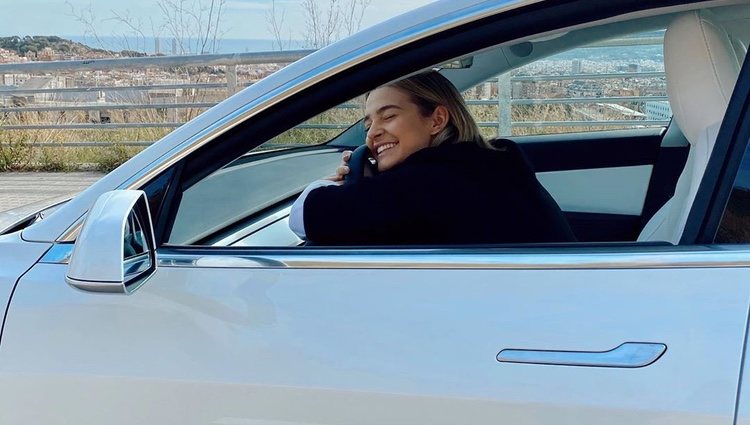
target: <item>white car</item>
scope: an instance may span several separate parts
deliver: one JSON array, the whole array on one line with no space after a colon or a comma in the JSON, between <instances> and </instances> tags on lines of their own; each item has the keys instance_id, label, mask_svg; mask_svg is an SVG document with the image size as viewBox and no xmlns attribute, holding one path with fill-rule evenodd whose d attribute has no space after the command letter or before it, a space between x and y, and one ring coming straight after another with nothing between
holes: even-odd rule
<instances>
[{"instance_id":1,"label":"white car","mask_svg":"<svg viewBox=\"0 0 750 425\"><path fill-rule=\"evenodd\" d=\"M750 1L625 0L517 1L444 0L390 20L312 54L235 95L165 137L51 213L13 216L0 239L0 305L5 307L0 344L0 424L485 424L750 424L746 343L750 302L750 156L744 155L750 136L750 69L741 67L750 37ZM286 226L290 205L309 182L333 172L342 151L363 144L362 123L329 134L313 146L265 149L279 135L293 135L305 121L389 81L436 66L461 90L580 46L663 29L668 99L675 118L668 126L510 137L527 155L542 182L566 214L580 242L542 245L337 247L304 246Z\"/></svg>"}]
</instances>

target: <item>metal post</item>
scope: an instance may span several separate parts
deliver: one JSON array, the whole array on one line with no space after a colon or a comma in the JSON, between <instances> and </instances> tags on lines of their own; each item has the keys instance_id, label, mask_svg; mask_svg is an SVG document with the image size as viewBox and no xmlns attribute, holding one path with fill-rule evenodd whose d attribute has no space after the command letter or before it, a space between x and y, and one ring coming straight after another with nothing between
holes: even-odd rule
<instances>
[{"instance_id":1,"label":"metal post","mask_svg":"<svg viewBox=\"0 0 750 425\"><path fill-rule=\"evenodd\" d=\"M498 115L498 137L509 137L512 135L511 130L511 88L510 73L508 72L497 77Z\"/></svg>"},{"instance_id":2,"label":"metal post","mask_svg":"<svg viewBox=\"0 0 750 425\"><path fill-rule=\"evenodd\" d=\"M234 95L237 91L237 70L236 65L227 65L226 68L227 92L228 96Z\"/></svg>"}]
</instances>

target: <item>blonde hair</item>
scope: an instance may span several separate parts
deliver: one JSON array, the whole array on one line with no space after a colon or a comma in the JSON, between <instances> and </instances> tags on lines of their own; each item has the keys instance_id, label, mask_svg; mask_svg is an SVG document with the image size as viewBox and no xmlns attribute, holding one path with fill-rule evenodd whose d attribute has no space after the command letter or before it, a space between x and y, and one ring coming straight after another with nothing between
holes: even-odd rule
<instances>
[{"instance_id":1,"label":"blonde hair","mask_svg":"<svg viewBox=\"0 0 750 425\"><path fill-rule=\"evenodd\" d=\"M454 85L446 77L435 71L418 74L384 85L386 87L392 87L401 90L409 95L413 103L417 105L422 115L426 117L431 115L437 106L442 105L449 111L449 121L443 130L436 135L431 142L431 146L437 146L445 142L453 143L464 142L473 142L482 147L491 148L482 136L478 126L469 112L461 95Z\"/></svg>"}]
</instances>

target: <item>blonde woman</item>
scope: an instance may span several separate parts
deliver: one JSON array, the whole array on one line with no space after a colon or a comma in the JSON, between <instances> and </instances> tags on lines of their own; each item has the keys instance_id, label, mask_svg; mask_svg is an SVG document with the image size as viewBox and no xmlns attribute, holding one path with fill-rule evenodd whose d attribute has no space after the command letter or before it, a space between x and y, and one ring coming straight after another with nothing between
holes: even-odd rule
<instances>
[{"instance_id":1,"label":"blonde woman","mask_svg":"<svg viewBox=\"0 0 750 425\"><path fill-rule=\"evenodd\" d=\"M344 162L332 177L310 184L294 204L290 216L290 228L302 238L320 245L397 245L486 244L573 241L574 237L560 209L539 183L521 153L512 142L501 143L493 148L482 136L456 88L438 72L427 72L379 87L367 95L365 109L366 144L377 161L377 174L353 184L342 184L347 172L350 152L344 152Z\"/></svg>"}]
</instances>

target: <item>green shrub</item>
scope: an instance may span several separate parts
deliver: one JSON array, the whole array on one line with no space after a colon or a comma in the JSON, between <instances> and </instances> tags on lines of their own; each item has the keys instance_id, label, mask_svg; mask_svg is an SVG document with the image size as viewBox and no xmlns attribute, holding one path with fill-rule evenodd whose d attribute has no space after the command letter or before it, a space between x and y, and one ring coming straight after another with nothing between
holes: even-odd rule
<instances>
[{"instance_id":1,"label":"green shrub","mask_svg":"<svg viewBox=\"0 0 750 425\"><path fill-rule=\"evenodd\" d=\"M33 158L33 146L25 140L21 139L17 139L6 142L1 142L2 138L0 138L0 171L20 171L28 168Z\"/></svg>"},{"instance_id":2,"label":"green shrub","mask_svg":"<svg viewBox=\"0 0 750 425\"><path fill-rule=\"evenodd\" d=\"M140 150L139 148L128 147L121 144L114 144L110 146L101 148L98 157L95 161L97 170L106 173L115 169L128 160Z\"/></svg>"},{"instance_id":3,"label":"green shrub","mask_svg":"<svg viewBox=\"0 0 750 425\"><path fill-rule=\"evenodd\" d=\"M61 147L61 148L41 148L36 156L36 160L33 168L37 171L45 171L49 172L58 171L75 171L79 168L77 163L71 157L71 151Z\"/></svg>"}]
</instances>

